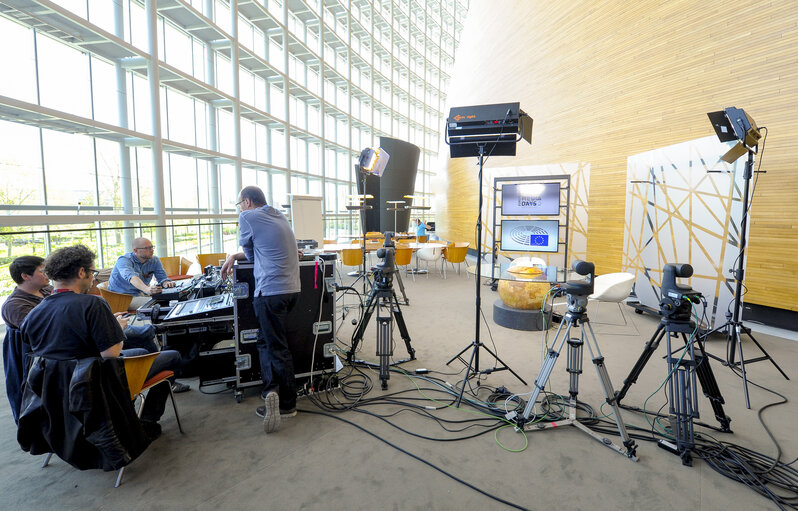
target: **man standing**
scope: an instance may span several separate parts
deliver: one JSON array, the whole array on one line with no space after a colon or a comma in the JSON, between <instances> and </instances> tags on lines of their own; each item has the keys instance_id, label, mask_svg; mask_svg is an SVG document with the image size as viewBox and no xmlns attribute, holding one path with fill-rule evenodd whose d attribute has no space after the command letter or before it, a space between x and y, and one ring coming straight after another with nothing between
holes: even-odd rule
<instances>
[{"instance_id":1,"label":"man standing","mask_svg":"<svg viewBox=\"0 0 798 511\"><path fill-rule=\"evenodd\" d=\"M124 318L114 316L108 304L99 296L85 294L92 286L97 271L94 266L94 253L81 244L60 249L52 253L45 261L44 273L52 280L55 288L50 296L45 297L26 317L20 329L24 341L28 342L34 354L52 359L63 360L97 357L110 358L125 355L131 356L146 353L143 349L122 350L125 337L122 329L127 326ZM160 433L160 426L157 422L163 413L169 390L165 385L158 385L150 389L141 416L142 425L149 438L156 438ZM165 370L172 370L180 364L180 353L168 350L158 354L146 378Z\"/></svg>"},{"instance_id":2,"label":"man standing","mask_svg":"<svg viewBox=\"0 0 798 511\"><path fill-rule=\"evenodd\" d=\"M416 218L416 232L417 238L421 238L421 237L426 235L426 229L430 228L426 223L422 222L420 218Z\"/></svg>"},{"instance_id":3,"label":"man standing","mask_svg":"<svg viewBox=\"0 0 798 511\"><path fill-rule=\"evenodd\" d=\"M254 262L255 287L253 305L260 327L257 343L264 386L262 394L266 404L256 410L257 415L263 417L265 433L270 433L278 429L282 419L296 415L296 387L292 355L288 346L286 323L288 316L297 304L301 287L300 282L296 240L288 221L282 213L267 204L262 190L255 186L247 186L240 191L237 204L241 210L239 218L239 242L244 251L229 256L222 267L222 278L230 272L235 260L245 260Z\"/></svg>"},{"instance_id":4,"label":"man standing","mask_svg":"<svg viewBox=\"0 0 798 511\"><path fill-rule=\"evenodd\" d=\"M158 257L154 255L154 246L148 238L138 238L133 241L133 251L119 257L112 271L108 284L108 290L119 293L134 295L130 308L137 308L149 301L149 296L160 293L163 288L175 287L175 283L169 279ZM149 285L154 275L158 284Z\"/></svg>"},{"instance_id":5,"label":"man standing","mask_svg":"<svg viewBox=\"0 0 798 511\"><path fill-rule=\"evenodd\" d=\"M22 384L27 374L29 346L22 341L22 337L19 333L20 326L30 311L52 292L49 280L43 273L43 258L36 256L23 256L14 260L9 267L10 274L17 286L2 305L2 316L7 328L3 346L3 361L7 394L12 411L13 418L17 423L22 395Z\"/></svg>"}]
</instances>

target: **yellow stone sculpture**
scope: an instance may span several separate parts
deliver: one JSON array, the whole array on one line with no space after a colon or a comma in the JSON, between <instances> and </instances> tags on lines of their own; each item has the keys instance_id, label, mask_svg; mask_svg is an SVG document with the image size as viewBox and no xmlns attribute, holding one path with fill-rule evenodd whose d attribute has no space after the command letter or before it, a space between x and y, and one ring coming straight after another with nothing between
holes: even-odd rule
<instances>
[{"instance_id":1,"label":"yellow stone sculpture","mask_svg":"<svg viewBox=\"0 0 798 511\"><path fill-rule=\"evenodd\" d=\"M500 280L498 286L498 293L504 304L512 308L528 310L540 309L544 298L551 286L548 282L530 282L520 281Z\"/></svg>"},{"instance_id":2,"label":"yellow stone sculpture","mask_svg":"<svg viewBox=\"0 0 798 511\"><path fill-rule=\"evenodd\" d=\"M527 310L535 310L541 308L544 297L551 287L549 283L545 282L532 282L520 280L514 281L508 280L501 280L498 285L498 290L500 297L505 305L513 308ZM508 272L516 274L519 279L522 279L527 276L532 277L539 275L542 271L539 267L533 266L518 265L509 268Z\"/></svg>"}]
</instances>

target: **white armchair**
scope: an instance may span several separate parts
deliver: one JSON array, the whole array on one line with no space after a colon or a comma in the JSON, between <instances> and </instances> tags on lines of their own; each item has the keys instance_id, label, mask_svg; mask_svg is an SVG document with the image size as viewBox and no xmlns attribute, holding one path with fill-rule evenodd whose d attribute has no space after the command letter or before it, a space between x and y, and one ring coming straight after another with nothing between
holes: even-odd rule
<instances>
[{"instance_id":1,"label":"white armchair","mask_svg":"<svg viewBox=\"0 0 798 511\"><path fill-rule=\"evenodd\" d=\"M416 254L418 259L427 262L427 267L429 268L429 262L437 263L441 259L445 245L440 245L438 246L430 246L419 249ZM445 267L444 265L442 274L445 279ZM429 270L427 273L427 279L429 276Z\"/></svg>"},{"instance_id":2,"label":"white armchair","mask_svg":"<svg viewBox=\"0 0 798 511\"><path fill-rule=\"evenodd\" d=\"M595 276L594 287L594 293L589 296L589 300L600 302L613 302L618 303L624 323L626 325L626 319L621 308L620 303L628 297L632 289L635 279L635 275L629 273L621 272Z\"/></svg>"}]
</instances>

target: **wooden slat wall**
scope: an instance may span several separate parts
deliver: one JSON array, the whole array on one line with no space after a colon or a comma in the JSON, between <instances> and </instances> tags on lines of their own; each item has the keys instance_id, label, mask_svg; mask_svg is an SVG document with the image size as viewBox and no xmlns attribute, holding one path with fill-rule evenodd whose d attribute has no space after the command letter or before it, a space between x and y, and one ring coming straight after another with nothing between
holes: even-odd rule
<instances>
[{"instance_id":1,"label":"wooden slat wall","mask_svg":"<svg viewBox=\"0 0 798 511\"><path fill-rule=\"evenodd\" d=\"M627 156L714 134L705 113L731 106L743 108L761 125L770 128L763 164L752 208L746 282L746 301L798 311L798 109L798 1L732 3L715 0L663 1L659 0L561 2L472 0L456 59L447 107L517 101L534 119L533 144L519 144L517 157L492 157L486 166L512 166L582 161L590 164L588 258L596 262L598 272L619 271L622 257ZM437 186L439 231L448 239L473 241L477 207L476 158L442 160Z\"/></svg>"}]
</instances>

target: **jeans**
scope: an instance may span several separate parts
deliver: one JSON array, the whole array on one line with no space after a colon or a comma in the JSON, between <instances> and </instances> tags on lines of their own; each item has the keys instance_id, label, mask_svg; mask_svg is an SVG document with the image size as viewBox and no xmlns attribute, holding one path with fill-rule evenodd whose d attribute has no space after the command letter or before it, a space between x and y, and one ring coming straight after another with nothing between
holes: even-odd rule
<instances>
[{"instance_id":1,"label":"jeans","mask_svg":"<svg viewBox=\"0 0 798 511\"><path fill-rule=\"evenodd\" d=\"M157 422L161 417L164 412L166 400L169 395L170 389L167 385L171 385L171 381L166 384L160 384L153 387L148 391L141 415L141 421ZM170 370L175 371L179 366L181 359L180 353L173 350L164 350L156 357L146 377L148 379L165 370ZM121 356L128 357L144 355L149 354L147 350L143 348L122 349Z\"/></svg>"},{"instance_id":2,"label":"jeans","mask_svg":"<svg viewBox=\"0 0 798 511\"><path fill-rule=\"evenodd\" d=\"M160 351L155 341L155 329L153 325L149 324L147 325L131 325L124 329L124 333L126 338L124 344L125 348L143 348L149 353Z\"/></svg>"},{"instance_id":3,"label":"jeans","mask_svg":"<svg viewBox=\"0 0 798 511\"><path fill-rule=\"evenodd\" d=\"M271 296L256 296L253 301L254 311L260 326L257 342L261 369L261 374L264 385L263 393L273 390L278 390L281 410L289 410L295 408L297 395L292 354L288 346L286 323L289 315L298 302L299 293L291 293Z\"/></svg>"}]
</instances>

